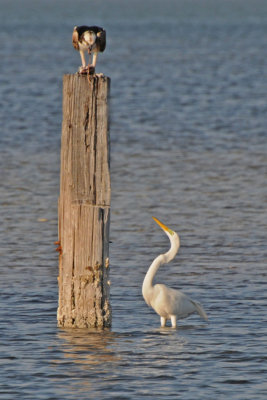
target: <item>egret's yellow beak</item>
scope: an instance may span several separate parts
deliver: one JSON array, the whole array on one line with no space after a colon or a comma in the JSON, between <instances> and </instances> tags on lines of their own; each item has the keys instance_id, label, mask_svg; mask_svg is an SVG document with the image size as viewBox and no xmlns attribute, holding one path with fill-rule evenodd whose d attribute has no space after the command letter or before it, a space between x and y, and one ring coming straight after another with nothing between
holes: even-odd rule
<instances>
[{"instance_id":1,"label":"egret's yellow beak","mask_svg":"<svg viewBox=\"0 0 267 400\"><path fill-rule=\"evenodd\" d=\"M174 235L175 232L169 228L157 219L158 218L152 217L157 224L165 231L169 232L172 235Z\"/></svg>"}]
</instances>

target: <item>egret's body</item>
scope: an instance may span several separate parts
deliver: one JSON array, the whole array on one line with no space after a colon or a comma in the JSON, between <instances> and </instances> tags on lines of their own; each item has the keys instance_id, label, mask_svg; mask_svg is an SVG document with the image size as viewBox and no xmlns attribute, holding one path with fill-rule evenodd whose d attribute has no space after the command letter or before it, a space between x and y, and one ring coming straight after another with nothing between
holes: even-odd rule
<instances>
[{"instance_id":1,"label":"egret's body","mask_svg":"<svg viewBox=\"0 0 267 400\"><path fill-rule=\"evenodd\" d=\"M142 292L146 303L154 309L161 319L161 326L164 327L167 320L171 320L172 327L176 327L176 323L177 319L182 319L196 312L207 321L207 316L200 304L194 301L189 297L180 291L170 288L163 284L159 284L153 285L153 280L159 268L162 264L170 262L174 258L178 251L180 246L180 240L178 234L170 229L155 218L154 219L161 227L170 239L171 246L169 251L156 257L150 266L143 282Z\"/></svg>"}]
</instances>

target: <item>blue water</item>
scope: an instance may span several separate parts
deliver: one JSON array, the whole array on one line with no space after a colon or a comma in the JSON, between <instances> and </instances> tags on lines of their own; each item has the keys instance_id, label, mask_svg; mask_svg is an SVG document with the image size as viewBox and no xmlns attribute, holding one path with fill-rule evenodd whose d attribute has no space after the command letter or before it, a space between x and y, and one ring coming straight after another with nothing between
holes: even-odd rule
<instances>
[{"instance_id":1,"label":"blue water","mask_svg":"<svg viewBox=\"0 0 267 400\"><path fill-rule=\"evenodd\" d=\"M1 124L0 145L1 179L0 197L1 291L0 326L1 350L0 398L4 400L121 399L235 399L265 400L267 396L266 367L267 324L266 313L266 268L267 250L266 239L267 219L266 206L267 102L267 3L263 0L197 0L95 1L1 0L0 49ZM99 56L97 71L111 77L110 123L112 196L110 246L113 322L111 331L60 330L56 322L58 261L53 242L57 239L57 200L59 192L59 164L62 106L62 74L76 72L80 64L79 54L72 49L71 40L73 25L97 24L106 28L108 37L107 50ZM180 321L176 330L159 328L159 317L142 301L141 288L146 270L155 256L167 250L168 240L152 219L153 214L180 234L181 248L175 260L159 271L157 280L182 290L201 303L209 316L208 325L197 316Z\"/></svg>"}]
</instances>

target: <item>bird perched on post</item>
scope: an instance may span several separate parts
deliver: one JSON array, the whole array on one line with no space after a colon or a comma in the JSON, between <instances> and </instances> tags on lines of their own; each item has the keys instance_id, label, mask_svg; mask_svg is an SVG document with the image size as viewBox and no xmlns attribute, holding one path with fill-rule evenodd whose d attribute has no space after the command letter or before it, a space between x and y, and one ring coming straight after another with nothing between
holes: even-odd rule
<instances>
[{"instance_id":1,"label":"bird perched on post","mask_svg":"<svg viewBox=\"0 0 267 400\"><path fill-rule=\"evenodd\" d=\"M162 327L166 326L166 320L171 320L172 327L175 328L177 319L182 319L196 312L207 321L207 316L202 306L180 291L168 287L163 284L159 284L153 285L153 280L157 271L162 264L167 263L173 259L179 250L180 244L180 240L178 234L159 221L158 219L153 217L153 218L164 231L169 238L171 245L169 251L156 257L150 266L143 282L142 290L143 296L147 304L153 308L160 317Z\"/></svg>"},{"instance_id":2,"label":"bird perched on post","mask_svg":"<svg viewBox=\"0 0 267 400\"><path fill-rule=\"evenodd\" d=\"M96 26L75 26L73 31L72 38L73 47L80 52L81 59L82 65L79 69L79 73L89 73L91 74L95 72L95 69L98 53L104 51L106 46L106 32L103 28ZM84 52L88 50L89 58L92 54L92 63L87 65L86 64L85 56Z\"/></svg>"}]
</instances>

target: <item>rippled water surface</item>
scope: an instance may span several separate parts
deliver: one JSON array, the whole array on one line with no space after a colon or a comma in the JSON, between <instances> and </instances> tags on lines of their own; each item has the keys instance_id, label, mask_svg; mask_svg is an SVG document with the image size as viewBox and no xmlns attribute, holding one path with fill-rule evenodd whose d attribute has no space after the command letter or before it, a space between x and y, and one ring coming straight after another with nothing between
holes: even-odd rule
<instances>
[{"instance_id":1,"label":"rippled water surface","mask_svg":"<svg viewBox=\"0 0 267 400\"><path fill-rule=\"evenodd\" d=\"M267 77L267 3L263 0L183 0L148 0L58 1L2 0L0 19L1 121L0 154L1 169L0 210L1 299L0 318L1 355L0 398L4 400L25 399L39 400L86 399L257 399L267 399L266 368L267 325L266 312L266 231ZM110 135L111 143L112 211L110 239L113 323L111 331L59 330L56 325L58 262L53 243L57 238L57 200L59 188L59 157L60 151L62 74L75 72L80 64L79 54L72 49L71 34L73 25L98 24L107 28L108 44L105 53L99 56L98 71L111 77ZM154 257L168 248L168 239L153 221L153 214L181 234L181 248L175 260L159 271L157 280L181 289L202 303L209 317L209 324L194 316L179 322L177 329L159 328L159 317L142 301L141 286L146 270Z\"/></svg>"}]
</instances>

